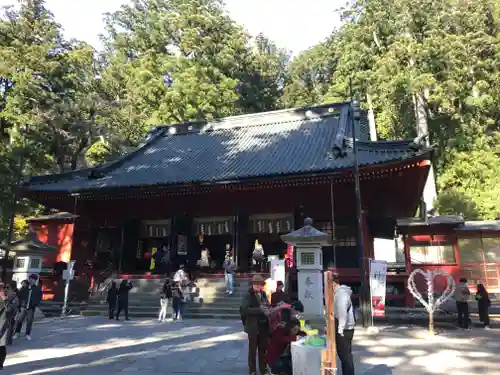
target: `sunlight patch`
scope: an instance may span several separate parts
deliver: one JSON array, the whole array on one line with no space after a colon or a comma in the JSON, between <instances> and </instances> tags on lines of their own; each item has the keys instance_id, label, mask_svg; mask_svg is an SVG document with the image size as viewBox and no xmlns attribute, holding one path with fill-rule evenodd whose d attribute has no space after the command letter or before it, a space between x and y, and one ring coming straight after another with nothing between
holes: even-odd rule
<instances>
[{"instance_id":1,"label":"sunlight patch","mask_svg":"<svg viewBox=\"0 0 500 375\"><path fill-rule=\"evenodd\" d=\"M360 362L365 363L371 365L385 365L389 367L394 367L398 366L407 360L406 359L406 358L399 356L395 356L391 357L381 357L363 358Z\"/></svg>"},{"instance_id":2,"label":"sunlight patch","mask_svg":"<svg viewBox=\"0 0 500 375\"><path fill-rule=\"evenodd\" d=\"M410 361L412 365L420 366L428 372L432 373L439 374L447 373L455 369L465 369L470 367L473 365L463 358L460 357L461 352L454 350L441 350L441 351L421 357L414 358Z\"/></svg>"}]
</instances>

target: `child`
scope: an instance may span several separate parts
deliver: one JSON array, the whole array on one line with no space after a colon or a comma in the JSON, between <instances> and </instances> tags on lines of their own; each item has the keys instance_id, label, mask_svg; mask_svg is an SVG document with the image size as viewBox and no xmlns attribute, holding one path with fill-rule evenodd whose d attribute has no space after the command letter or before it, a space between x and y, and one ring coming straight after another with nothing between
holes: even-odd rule
<instances>
[{"instance_id":1,"label":"child","mask_svg":"<svg viewBox=\"0 0 500 375\"><path fill-rule=\"evenodd\" d=\"M167 312L168 300L166 296L167 295L162 295L160 300L160 304L161 306L158 321L163 323L164 322L165 322Z\"/></svg>"},{"instance_id":2,"label":"child","mask_svg":"<svg viewBox=\"0 0 500 375\"><path fill-rule=\"evenodd\" d=\"M173 287L172 290L172 309L173 307L172 318L174 320L182 320L182 306L184 298L179 282L175 282Z\"/></svg>"},{"instance_id":3,"label":"child","mask_svg":"<svg viewBox=\"0 0 500 375\"><path fill-rule=\"evenodd\" d=\"M489 308L491 305L491 301L488 293L483 284L477 284L477 293L475 298L478 302L478 309L480 321L484 324L484 328L487 330L490 330Z\"/></svg>"}]
</instances>

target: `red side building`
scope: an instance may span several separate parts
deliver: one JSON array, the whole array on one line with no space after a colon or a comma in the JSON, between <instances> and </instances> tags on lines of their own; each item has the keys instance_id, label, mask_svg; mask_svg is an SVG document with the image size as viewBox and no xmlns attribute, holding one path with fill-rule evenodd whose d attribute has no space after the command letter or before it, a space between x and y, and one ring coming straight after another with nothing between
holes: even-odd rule
<instances>
[{"instance_id":1,"label":"red side building","mask_svg":"<svg viewBox=\"0 0 500 375\"><path fill-rule=\"evenodd\" d=\"M220 268L225 252L225 245L230 244L241 271L251 268L251 254L256 240L263 245L266 255L282 255L287 250L279 235L301 228L305 217L312 217L317 228L335 235L335 246L324 249L324 265L335 268L343 279L356 287L360 279L360 259L356 246L356 211L353 173L354 161L352 149L351 103L335 103L320 106L225 118L217 121L189 123L156 127L141 147L113 162L91 168L55 175L34 177L23 187L24 196L48 207L76 215L71 258L77 260L77 269L89 261L99 270L113 269L121 273L138 274L149 272L151 250L165 245L170 247L174 263L195 264L200 257L200 245L207 246L216 265ZM373 238L393 236L397 218L415 216L429 169L431 150L409 141L369 141L366 123L363 118L356 118L362 206L365 259L373 257ZM404 283L404 276L394 275L398 283ZM339 157L334 157L333 148L342 150Z\"/></svg>"},{"instance_id":2,"label":"red side building","mask_svg":"<svg viewBox=\"0 0 500 375\"><path fill-rule=\"evenodd\" d=\"M462 277L467 278L471 291L475 291L477 283L482 283L491 294L500 294L500 221L477 221L469 222L460 217L432 217L425 221L417 219L406 219L398 220L398 231L403 235L406 261L405 267L410 274L414 268L431 269L440 269L453 276L457 282ZM412 300L408 295L407 304L411 304ZM438 288L443 288L443 285L438 285Z\"/></svg>"}]
</instances>

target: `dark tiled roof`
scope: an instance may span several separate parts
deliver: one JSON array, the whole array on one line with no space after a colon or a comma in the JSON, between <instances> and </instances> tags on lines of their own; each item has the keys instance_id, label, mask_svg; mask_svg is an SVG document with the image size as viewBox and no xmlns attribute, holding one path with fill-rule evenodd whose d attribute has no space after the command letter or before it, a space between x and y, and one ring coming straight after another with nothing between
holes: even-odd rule
<instances>
[{"instance_id":1,"label":"dark tiled roof","mask_svg":"<svg viewBox=\"0 0 500 375\"><path fill-rule=\"evenodd\" d=\"M70 213L64 212L55 212L55 213L29 218L28 217L27 222L37 222L56 221L69 221L75 219L79 217Z\"/></svg>"},{"instance_id":2,"label":"dark tiled roof","mask_svg":"<svg viewBox=\"0 0 500 375\"><path fill-rule=\"evenodd\" d=\"M430 217L425 221L418 217L407 218L403 218L397 219L397 227L422 227L436 225L446 225L459 226L464 224L466 222L462 216L433 216L435 217Z\"/></svg>"},{"instance_id":3,"label":"dark tiled roof","mask_svg":"<svg viewBox=\"0 0 500 375\"><path fill-rule=\"evenodd\" d=\"M464 223L466 224L456 230L460 231L500 231L500 220L491 220L489 221L468 221Z\"/></svg>"},{"instance_id":4,"label":"dark tiled roof","mask_svg":"<svg viewBox=\"0 0 500 375\"><path fill-rule=\"evenodd\" d=\"M212 123L189 123L158 128L146 143L130 154L112 163L102 166L59 175L34 177L24 188L31 191L82 191L103 188L221 182L253 178L325 172L352 167L353 160L351 155L334 160L331 154L332 146L347 137L351 137L348 102L321 106L226 118ZM409 147L411 141L383 142L360 142L358 144L358 159L360 165L378 164L413 158L419 153ZM359 140L366 139L364 134Z\"/></svg>"}]
</instances>

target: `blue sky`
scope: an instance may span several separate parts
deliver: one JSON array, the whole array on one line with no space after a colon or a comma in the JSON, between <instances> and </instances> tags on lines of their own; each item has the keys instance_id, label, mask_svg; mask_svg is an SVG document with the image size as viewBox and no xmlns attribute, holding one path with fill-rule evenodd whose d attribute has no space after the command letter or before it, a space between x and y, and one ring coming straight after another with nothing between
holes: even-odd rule
<instances>
[{"instance_id":1,"label":"blue sky","mask_svg":"<svg viewBox=\"0 0 500 375\"><path fill-rule=\"evenodd\" d=\"M339 17L335 10L345 4L346 0L226 0L227 8L234 20L245 26L250 33L254 35L263 32L280 46L285 47L296 54L314 45L327 37L334 28L339 25ZM129 3L127 0L46 0L46 5L54 14L58 22L62 24L66 36L84 40L99 49L99 33L103 31L102 13L115 11L123 4ZM8 5L16 2L16 0L0 0L0 5Z\"/></svg>"}]
</instances>

